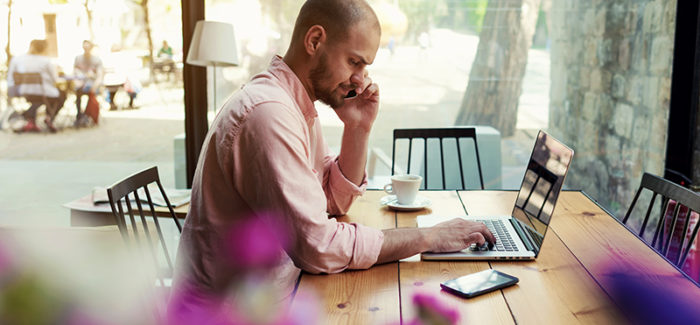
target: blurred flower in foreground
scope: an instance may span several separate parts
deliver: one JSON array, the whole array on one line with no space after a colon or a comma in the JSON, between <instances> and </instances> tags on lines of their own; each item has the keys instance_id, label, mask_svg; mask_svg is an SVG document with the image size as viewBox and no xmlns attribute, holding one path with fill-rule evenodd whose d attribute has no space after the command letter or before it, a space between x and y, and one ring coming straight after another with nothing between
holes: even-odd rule
<instances>
[{"instance_id":1,"label":"blurred flower in foreground","mask_svg":"<svg viewBox=\"0 0 700 325\"><path fill-rule=\"evenodd\" d=\"M114 324L152 324L151 317L137 308L142 287L134 280L138 266L129 259L121 244L122 240L116 227L107 230L98 228L85 229L77 228L0 228L0 324L20 325L25 324L105 325Z\"/></svg>"},{"instance_id":2,"label":"blurred flower in foreground","mask_svg":"<svg viewBox=\"0 0 700 325\"><path fill-rule=\"evenodd\" d=\"M257 272L258 269L268 268L278 263L283 254L283 250L288 244L287 235L284 229L280 225L279 218L275 218L270 213L246 219L231 226L224 240L225 257L230 261L232 266L246 272Z\"/></svg>"},{"instance_id":3,"label":"blurred flower in foreground","mask_svg":"<svg viewBox=\"0 0 700 325\"><path fill-rule=\"evenodd\" d=\"M416 318L408 323L411 325L448 325L457 324L459 320L459 315L458 311L448 306L447 306L436 297L428 294L420 293L415 293L412 301L417 312Z\"/></svg>"},{"instance_id":4,"label":"blurred flower in foreground","mask_svg":"<svg viewBox=\"0 0 700 325\"><path fill-rule=\"evenodd\" d=\"M612 289L610 295L633 324L700 324L700 310L698 306L698 301L691 300L692 296L684 294L685 290L699 290L688 280L688 285L677 290L667 286L662 285L664 279L655 279L654 283L650 283L649 278L631 274L627 272L614 271L609 273L610 285Z\"/></svg>"},{"instance_id":5,"label":"blurred flower in foreground","mask_svg":"<svg viewBox=\"0 0 700 325\"><path fill-rule=\"evenodd\" d=\"M304 296L294 297L294 310L288 307L290 290L286 294L277 280L279 268L283 263L290 262L283 249L288 243L286 231L280 225L280 218L275 218L273 213L250 217L234 224L224 233L221 258L229 262L225 271L232 277L227 291L217 296L200 292L196 289L198 285L182 282L178 287L179 292L175 293L171 300L166 323L175 325L208 324L226 325L231 324L271 324L278 325L317 324L316 298Z\"/></svg>"}]
</instances>

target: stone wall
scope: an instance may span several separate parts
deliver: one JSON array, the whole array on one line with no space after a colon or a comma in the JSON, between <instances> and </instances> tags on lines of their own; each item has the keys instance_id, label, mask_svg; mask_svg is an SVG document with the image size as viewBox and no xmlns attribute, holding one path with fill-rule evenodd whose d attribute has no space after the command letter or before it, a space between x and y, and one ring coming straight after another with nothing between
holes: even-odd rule
<instances>
[{"instance_id":1,"label":"stone wall","mask_svg":"<svg viewBox=\"0 0 700 325\"><path fill-rule=\"evenodd\" d=\"M644 172L663 175L667 135L676 7L676 0L553 0L552 25L550 111L549 130L554 136L571 145L576 152L566 183L566 187L584 190L618 217L623 215L629 205Z\"/></svg>"}]
</instances>

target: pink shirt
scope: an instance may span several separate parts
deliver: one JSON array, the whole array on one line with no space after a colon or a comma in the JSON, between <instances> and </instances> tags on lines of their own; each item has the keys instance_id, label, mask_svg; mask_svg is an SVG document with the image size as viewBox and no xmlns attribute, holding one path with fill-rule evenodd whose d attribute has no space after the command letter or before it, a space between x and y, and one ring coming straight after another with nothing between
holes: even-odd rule
<instances>
[{"instance_id":1,"label":"pink shirt","mask_svg":"<svg viewBox=\"0 0 700 325\"><path fill-rule=\"evenodd\" d=\"M340 170L336 157L329 155L314 105L298 78L280 57L276 55L266 72L254 76L252 80L226 102L214 122L204 142L193 181L191 203L180 242L176 274L185 270L191 273L193 283L208 292L216 292L226 285L232 276L219 256L218 244L231 224L257 214L271 214L283 226L291 243L285 251L297 267L311 273L334 273L349 269L365 269L376 263L384 237L380 230L353 223L341 223L327 215L344 215L355 198L365 191L366 179L360 187L347 180Z\"/></svg>"}]
</instances>

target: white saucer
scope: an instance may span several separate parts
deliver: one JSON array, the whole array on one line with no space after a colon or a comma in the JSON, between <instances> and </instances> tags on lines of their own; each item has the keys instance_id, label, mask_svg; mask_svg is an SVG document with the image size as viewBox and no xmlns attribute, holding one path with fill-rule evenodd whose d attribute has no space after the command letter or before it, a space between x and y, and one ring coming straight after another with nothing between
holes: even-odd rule
<instances>
[{"instance_id":1,"label":"white saucer","mask_svg":"<svg viewBox=\"0 0 700 325\"><path fill-rule=\"evenodd\" d=\"M422 209L427 207L431 205L431 201L428 199L419 195L416 198L413 204L406 205L398 203L395 195L388 195L380 198L380 204L387 206L392 209L399 211L414 211Z\"/></svg>"}]
</instances>

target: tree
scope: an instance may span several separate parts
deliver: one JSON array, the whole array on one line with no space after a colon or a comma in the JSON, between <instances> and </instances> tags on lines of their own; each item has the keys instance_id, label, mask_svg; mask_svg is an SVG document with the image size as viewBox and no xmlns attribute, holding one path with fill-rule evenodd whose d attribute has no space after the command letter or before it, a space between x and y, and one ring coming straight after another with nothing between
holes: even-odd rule
<instances>
[{"instance_id":1,"label":"tree","mask_svg":"<svg viewBox=\"0 0 700 325\"><path fill-rule=\"evenodd\" d=\"M455 124L459 125L474 124L489 125L499 130L504 138L514 134L519 100L522 90L522 83L528 56L528 51L531 46L541 0L490 0L488 6L481 32L476 56L472 65L468 85Z\"/></svg>"},{"instance_id":2,"label":"tree","mask_svg":"<svg viewBox=\"0 0 700 325\"><path fill-rule=\"evenodd\" d=\"M148 6L149 4L149 0L132 0L142 8L144 14L144 18L145 30L147 38L148 44L148 50L149 62L153 62L154 58L153 54L154 48L150 23L149 10Z\"/></svg>"},{"instance_id":3,"label":"tree","mask_svg":"<svg viewBox=\"0 0 700 325\"><path fill-rule=\"evenodd\" d=\"M10 48L11 38L11 21L12 5L13 1L12 0L8 0L8 5L7 3L8 8L7 21L7 43L5 48L6 56L6 67L9 67L9 65L11 58Z\"/></svg>"},{"instance_id":4,"label":"tree","mask_svg":"<svg viewBox=\"0 0 700 325\"><path fill-rule=\"evenodd\" d=\"M91 0L85 0L83 3L84 8L86 12L87 18L87 22L90 35L90 40L94 42L95 38L93 27L92 7Z\"/></svg>"}]
</instances>

